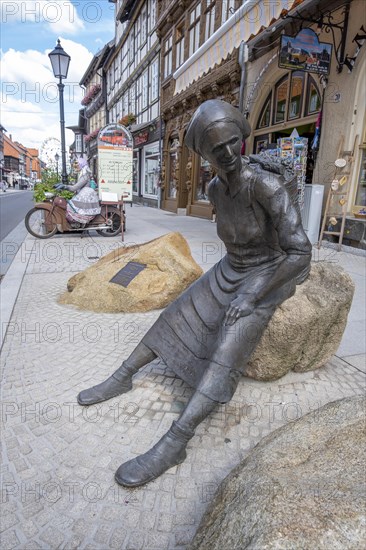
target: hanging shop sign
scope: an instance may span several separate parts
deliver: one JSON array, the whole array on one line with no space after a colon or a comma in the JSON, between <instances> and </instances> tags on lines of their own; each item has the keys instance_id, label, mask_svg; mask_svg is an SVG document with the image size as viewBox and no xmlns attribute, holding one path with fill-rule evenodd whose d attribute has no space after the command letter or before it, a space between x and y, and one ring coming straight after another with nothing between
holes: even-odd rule
<instances>
[{"instance_id":1,"label":"hanging shop sign","mask_svg":"<svg viewBox=\"0 0 366 550\"><path fill-rule=\"evenodd\" d=\"M109 124L98 132L98 173L99 195L101 200L115 201L116 202L122 199L125 202L132 202L132 184L133 162L133 137L129 130L125 127L119 124Z\"/></svg>"},{"instance_id":2,"label":"hanging shop sign","mask_svg":"<svg viewBox=\"0 0 366 550\"><path fill-rule=\"evenodd\" d=\"M137 146L143 144L147 142L149 138L149 132L147 131L143 132L141 132L138 134L134 136L134 145Z\"/></svg>"},{"instance_id":3,"label":"hanging shop sign","mask_svg":"<svg viewBox=\"0 0 366 550\"><path fill-rule=\"evenodd\" d=\"M332 45L328 43L320 42L316 33L312 29L308 28L302 30L294 37L283 35L281 37L279 56L279 67L291 70L301 70L321 74L329 74L332 51Z\"/></svg>"}]
</instances>

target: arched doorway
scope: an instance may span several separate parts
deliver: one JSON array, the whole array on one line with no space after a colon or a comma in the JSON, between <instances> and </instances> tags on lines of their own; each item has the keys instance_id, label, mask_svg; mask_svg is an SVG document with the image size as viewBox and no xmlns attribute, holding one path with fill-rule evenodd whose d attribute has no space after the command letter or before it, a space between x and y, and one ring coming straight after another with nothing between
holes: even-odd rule
<instances>
[{"instance_id":1,"label":"arched doorway","mask_svg":"<svg viewBox=\"0 0 366 550\"><path fill-rule=\"evenodd\" d=\"M258 153L262 150L276 147L278 138L289 137L296 128L300 137L308 138L308 157L306 181L311 184L313 172L313 162L311 145L315 132L315 126L321 107L321 94L318 83L312 75L303 71L293 71L285 74L273 85L264 102L255 122L253 134L253 153Z\"/></svg>"}]
</instances>

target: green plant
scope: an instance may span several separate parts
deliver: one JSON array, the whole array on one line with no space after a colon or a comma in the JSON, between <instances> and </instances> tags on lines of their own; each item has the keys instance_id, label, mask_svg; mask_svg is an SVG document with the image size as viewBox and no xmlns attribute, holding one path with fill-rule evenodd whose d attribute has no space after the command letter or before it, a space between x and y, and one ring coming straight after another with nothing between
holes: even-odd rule
<instances>
[{"instance_id":1,"label":"green plant","mask_svg":"<svg viewBox=\"0 0 366 550\"><path fill-rule=\"evenodd\" d=\"M42 172L41 179L41 183L36 184L33 191L33 197L35 202L42 202L46 200L46 196L45 193L48 192L55 193L55 195L60 196L66 199L70 199L74 194L73 192L66 190L56 190L55 185L59 184L60 180L58 174L52 170L47 169Z\"/></svg>"}]
</instances>

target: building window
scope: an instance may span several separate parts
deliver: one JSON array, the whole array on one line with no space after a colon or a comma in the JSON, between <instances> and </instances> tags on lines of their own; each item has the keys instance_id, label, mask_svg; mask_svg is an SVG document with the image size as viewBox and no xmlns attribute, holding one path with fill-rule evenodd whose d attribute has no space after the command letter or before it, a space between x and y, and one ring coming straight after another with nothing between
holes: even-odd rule
<instances>
[{"instance_id":1,"label":"building window","mask_svg":"<svg viewBox=\"0 0 366 550\"><path fill-rule=\"evenodd\" d=\"M259 118L258 128L262 128L266 127L270 125L270 121L271 105L272 94L271 93L264 106L261 114Z\"/></svg>"},{"instance_id":2,"label":"building window","mask_svg":"<svg viewBox=\"0 0 366 550\"><path fill-rule=\"evenodd\" d=\"M139 149L134 149L133 154L133 174L132 189L134 194L138 194L139 176Z\"/></svg>"},{"instance_id":3,"label":"building window","mask_svg":"<svg viewBox=\"0 0 366 550\"><path fill-rule=\"evenodd\" d=\"M205 22L205 41L207 41L210 36L214 33L215 25L215 13L216 5L215 7L216 1L214 0L206 0L206 8L204 12Z\"/></svg>"},{"instance_id":4,"label":"building window","mask_svg":"<svg viewBox=\"0 0 366 550\"><path fill-rule=\"evenodd\" d=\"M176 69L180 67L184 62L184 27L185 26L181 25L176 28L175 41L175 48L176 56L175 67Z\"/></svg>"},{"instance_id":5,"label":"building window","mask_svg":"<svg viewBox=\"0 0 366 550\"><path fill-rule=\"evenodd\" d=\"M155 101L158 97L159 91L159 59L157 58L151 63L150 68L150 102L151 102Z\"/></svg>"},{"instance_id":6,"label":"building window","mask_svg":"<svg viewBox=\"0 0 366 550\"><path fill-rule=\"evenodd\" d=\"M274 123L284 122L286 117L287 91L288 93L288 76L284 80L277 84L275 91L275 104L274 119Z\"/></svg>"},{"instance_id":7,"label":"building window","mask_svg":"<svg viewBox=\"0 0 366 550\"><path fill-rule=\"evenodd\" d=\"M156 142L145 146L143 150L144 162L144 190L143 194L151 196L157 196L158 189L160 165L159 158L159 144L160 143Z\"/></svg>"},{"instance_id":8,"label":"building window","mask_svg":"<svg viewBox=\"0 0 366 550\"><path fill-rule=\"evenodd\" d=\"M195 191L195 201L201 201L208 202L208 186L212 178L212 169L210 164L204 159L200 156L200 163L199 167L198 180Z\"/></svg>"},{"instance_id":9,"label":"building window","mask_svg":"<svg viewBox=\"0 0 366 550\"><path fill-rule=\"evenodd\" d=\"M156 22L156 0L149 0L148 11L147 18L148 16L148 32L150 33L154 29Z\"/></svg>"},{"instance_id":10,"label":"building window","mask_svg":"<svg viewBox=\"0 0 366 550\"><path fill-rule=\"evenodd\" d=\"M189 38L189 57L199 48L200 32L200 25L201 7L200 3L189 13L189 26L188 30Z\"/></svg>"},{"instance_id":11,"label":"building window","mask_svg":"<svg viewBox=\"0 0 366 550\"><path fill-rule=\"evenodd\" d=\"M141 77L137 79L136 84L136 110L133 112L138 116L142 111L142 77ZM140 123L139 119L137 122Z\"/></svg>"},{"instance_id":12,"label":"building window","mask_svg":"<svg viewBox=\"0 0 366 550\"><path fill-rule=\"evenodd\" d=\"M178 159L179 139L175 138L175 139L170 140L169 150L168 186L167 193L166 197L172 199L176 198L177 190L177 181L176 176L178 169Z\"/></svg>"},{"instance_id":13,"label":"building window","mask_svg":"<svg viewBox=\"0 0 366 550\"><path fill-rule=\"evenodd\" d=\"M301 108L303 92L304 76L304 72L297 71L292 74L291 81L291 86L289 102L289 107L288 118L292 119L300 117L301 113Z\"/></svg>"},{"instance_id":14,"label":"building window","mask_svg":"<svg viewBox=\"0 0 366 550\"><path fill-rule=\"evenodd\" d=\"M129 65L134 64L135 60L135 48L134 31L134 27L133 27L130 32L129 35Z\"/></svg>"},{"instance_id":15,"label":"building window","mask_svg":"<svg viewBox=\"0 0 366 550\"><path fill-rule=\"evenodd\" d=\"M148 69L146 69L142 75L142 110L146 109L148 105Z\"/></svg>"},{"instance_id":16,"label":"building window","mask_svg":"<svg viewBox=\"0 0 366 550\"><path fill-rule=\"evenodd\" d=\"M116 84L118 82L120 75L120 70L119 72L120 67L118 57L114 60L114 70L115 77L114 79Z\"/></svg>"},{"instance_id":17,"label":"building window","mask_svg":"<svg viewBox=\"0 0 366 550\"><path fill-rule=\"evenodd\" d=\"M110 70L109 68L110 82L110 88L113 89L114 89L115 82L114 75L114 68L112 63Z\"/></svg>"},{"instance_id":18,"label":"building window","mask_svg":"<svg viewBox=\"0 0 366 550\"><path fill-rule=\"evenodd\" d=\"M134 30L135 48L135 55L139 56L139 51L141 44L141 14L136 21L135 25L134 26ZM139 62L139 59L137 59L137 62Z\"/></svg>"},{"instance_id":19,"label":"building window","mask_svg":"<svg viewBox=\"0 0 366 550\"><path fill-rule=\"evenodd\" d=\"M165 78L171 74L172 70L172 35L171 35L165 40L164 47L164 53L163 57L164 63L164 78Z\"/></svg>"},{"instance_id":20,"label":"building window","mask_svg":"<svg viewBox=\"0 0 366 550\"><path fill-rule=\"evenodd\" d=\"M128 90L123 94L122 101L122 116L124 116L128 114L129 110L129 97Z\"/></svg>"},{"instance_id":21,"label":"building window","mask_svg":"<svg viewBox=\"0 0 366 550\"><path fill-rule=\"evenodd\" d=\"M128 75L128 53L129 55L128 41L127 41L123 44L122 49L122 58L121 62L122 68L121 66L122 74L122 80L124 81L127 79Z\"/></svg>"},{"instance_id":22,"label":"building window","mask_svg":"<svg viewBox=\"0 0 366 550\"><path fill-rule=\"evenodd\" d=\"M314 80L310 77L310 84L308 94L308 100L307 113L310 114L314 113L319 111L321 106L321 101L320 94L315 84Z\"/></svg>"},{"instance_id":23,"label":"building window","mask_svg":"<svg viewBox=\"0 0 366 550\"><path fill-rule=\"evenodd\" d=\"M75 134L75 152L77 153L81 153L83 152L82 145L82 135L80 134Z\"/></svg>"},{"instance_id":24,"label":"building window","mask_svg":"<svg viewBox=\"0 0 366 550\"><path fill-rule=\"evenodd\" d=\"M133 114L137 113L136 112L136 83L133 83L130 88L129 93L129 112Z\"/></svg>"},{"instance_id":25,"label":"building window","mask_svg":"<svg viewBox=\"0 0 366 550\"><path fill-rule=\"evenodd\" d=\"M146 43L147 37L147 21L146 10L146 6L145 6L142 11L141 14L141 45L143 45Z\"/></svg>"},{"instance_id":26,"label":"building window","mask_svg":"<svg viewBox=\"0 0 366 550\"><path fill-rule=\"evenodd\" d=\"M274 86L274 90L269 93L258 119L256 129L266 128L271 126L271 120L273 125L316 114L321 109L321 98L319 90L312 76L302 71L296 71L291 74L286 75ZM274 97L273 106L272 103L272 97Z\"/></svg>"},{"instance_id":27,"label":"building window","mask_svg":"<svg viewBox=\"0 0 366 550\"><path fill-rule=\"evenodd\" d=\"M222 0L222 4L221 21L222 24L228 20L231 15L235 12L236 4L237 4L236 0Z\"/></svg>"}]
</instances>

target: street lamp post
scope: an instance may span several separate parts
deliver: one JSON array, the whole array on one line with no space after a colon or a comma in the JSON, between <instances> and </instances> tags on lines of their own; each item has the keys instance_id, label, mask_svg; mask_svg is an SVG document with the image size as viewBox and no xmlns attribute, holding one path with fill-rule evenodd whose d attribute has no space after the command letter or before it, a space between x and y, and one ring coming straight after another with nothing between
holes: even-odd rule
<instances>
[{"instance_id":1,"label":"street lamp post","mask_svg":"<svg viewBox=\"0 0 366 550\"><path fill-rule=\"evenodd\" d=\"M59 176L59 172L58 168L59 158L60 158L57 152L55 155L56 167L57 178Z\"/></svg>"},{"instance_id":2,"label":"street lamp post","mask_svg":"<svg viewBox=\"0 0 366 550\"><path fill-rule=\"evenodd\" d=\"M55 78L59 78L58 88L59 90L60 117L61 135L62 173L61 175L63 184L68 185L68 179L66 167L66 154L64 108L64 85L61 81L67 77L68 70L71 57L67 54L61 46L59 39L56 46L49 56Z\"/></svg>"}]
</instances>

